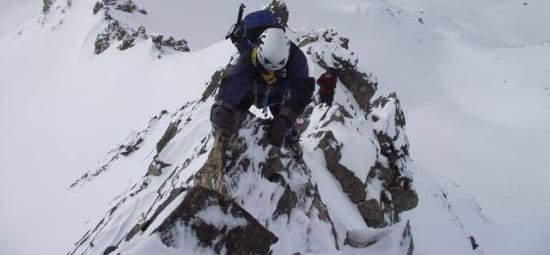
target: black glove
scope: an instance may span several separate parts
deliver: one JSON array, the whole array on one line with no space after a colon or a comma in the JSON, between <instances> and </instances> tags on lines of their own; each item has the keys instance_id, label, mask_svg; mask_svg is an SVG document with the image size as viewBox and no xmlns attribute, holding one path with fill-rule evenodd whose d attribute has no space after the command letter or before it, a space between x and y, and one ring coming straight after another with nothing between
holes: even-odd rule
<instances>
[{"instance_id":1,"label":"black glove","mask_svg":"<svg viewBox=\"0 0 550 255\"><path fill-rule=\"evenodd\" d=\"M225 105L216 103L212 106L210 119L212 123L214 130L215 135L219 135L223 137L229 137L234 134L237 130L235 118L234 110L229 107Z\"/></svg>"},{"instance_id":2,"label":"black glove","mask_svg":"<svg viewBox=\"0 0 550 255\"><path fill-rule=\"evenodd\" d=\"M281 147L288 132L292 125L295 121L297 116L293 111L287 108L282 108L278 115L273 119L270 132L271 144L275 146Z\"/></svg>"}]
</instances>

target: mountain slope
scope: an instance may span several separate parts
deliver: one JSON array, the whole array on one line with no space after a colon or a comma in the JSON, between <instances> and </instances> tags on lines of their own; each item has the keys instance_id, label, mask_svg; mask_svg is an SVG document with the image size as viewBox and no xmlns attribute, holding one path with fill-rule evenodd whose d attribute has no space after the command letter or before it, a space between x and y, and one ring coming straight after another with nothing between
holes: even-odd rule
<instances>
[{"instance_id":1,"label":"mountain slope","mask_svg":"<svg viewBox=\"0 0 550 255\"><path fill-rule=\"evenodd\" d=\"M548 161L544 150L550 142L547 131L549 127L547 66L549 53L546 13L549 7L545 2L488 1L436 2L425 1L317 1L315 5L289 0L291 27L301 30L323 27L333 27L351 40L351 47L360 59L359 66L376 74L382 96L397 90L407 119L407 128L414 164L415 180L421 201L418 208L403 216L410 217L417 250L425 254L439 254L446 249L444 245L432 246L434 238L446 232L449 245L458 243L463 255L472 247L467 237L474 236L486 253L543 254L549 252L545 243L550 205L539 198L550 192L545 184ZM128 168L116 178L104 178L109 184L98 184L77 195L64 189L85 169L95 169L98 156L136 127L163 109L172 110L201 95L203 85L215 70L224 65L233 50L227 43L219 43L197 52L164 56L158 61L152 43L145 41L124 52L112 48L98 57L93 55L95 37L104 27L100 16L91 14L95 2L74 1L70 11L50 19L43 25L36 19L0 34L0 65L5 72L0 77L0 130L9 140L0 144L0 158L8 171L1 171L2 179L7 180L1 188L2 225L7 234L2 238L3 248L14 254L58 254L72 248L71 239L82 234L87 227L80 223L104 213L114 194L121 194L126 188L122 183L134 183L144 172ZM159 21L159 16L171 20L174 15L163 15L166 8L179 14L193 14L194 8L184 8L176 1L167 1L160 5L144 1L135 3L148 10L149 23L133 23L134 19L124 20L134 27L145 25L149 30L188 39L191 50L201 49L218 41L209 31L224 31L233 20L237 3L225 1L212 8L233 11L222 11L190 32L181 33L188 22ZM464 193L469 193L478 200L490 227L477 223L481 218L473 200ZM470 208L467 213L449 212L449 207ZM26 216L37 210L48 220ZM438 224L433 224L431 212L439 211ZM36 237L29 237L26 230L36 228ZM105 185L114 191L97 194ZM37 245L22 245L28 237ZM460 229L463 224L467 230L447 231L451 227ZM212 7L196 3L197 8L207 9ZM447 202L441 190L449 197L456 197ZM58 235L49 234L54 227ZM183 15L193 21L195 16ZM462 218L458 222L452 213Z\"/></svg>"}]
</instances>

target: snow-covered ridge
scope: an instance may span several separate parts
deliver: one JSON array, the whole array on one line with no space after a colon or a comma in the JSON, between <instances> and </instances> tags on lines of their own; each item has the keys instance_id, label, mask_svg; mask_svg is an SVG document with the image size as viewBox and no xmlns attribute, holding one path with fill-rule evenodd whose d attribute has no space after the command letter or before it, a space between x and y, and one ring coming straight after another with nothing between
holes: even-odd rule
<instances>
[{"instance_id":1,"label":"snow-covered ridge","mask_svg":"<svg viewBox=\"0 0 550 255\"><path fill-rule=\"evenodd\" d=\"M126 161L130 162L145 156L145 160L140 160L144 175L124 194L120 194L107 214L82 237L70 254L89 254L118 252L138 254L154 251L159 254L181 251L210 253L247 254L257 249L275 254L324 253L387 252L394 254L412 254L412 236L409 223L399 224L401 212L415 207L418 202L413 186L412 175L405 165L408 160L407 141L404 132L404 117L395 95L379 99L373 104L368 104L376 89L376 82L356 68L357 61L344 57L354 55L335 41L324 39L302 45L312 57L310 69L316 77L327 63L338 70L338 75L344 83L340 84L334 106L329 108L312 102L302 117L303 158L294 158L284 150L276 157L272 157L272 149L264 140L264 121L253 115L249 116L238 136L229 148L213 142L210 132L209 111L224 70L214 74L201 99L189 103L171 115L171 121L160 121L156 130L166 129L165 133L144 131L141 136L122 146ZM282 178L277 181L266 179L262 173L266 167L278 168ZM123 171L125 163L116 160L100 167L100 171ZM359 234L348 234L352 230L371 228L368 233L381 231L376 239ZM266 232L267 243L260 236L256 245L250 246L247 242L257 231ZM228 208L240 208L250 214L245 225L242 219L236 220L235 211ZM197 208L205 208L190 216L181 217L189 210L176 212L174 208ZM230 239L233 229L249 228L253 229L240 234L241 240ZM218 203L229 203L229 207L214 209L210 206ZM336 50L323 55L315 53L315 49ZM102 174L96 175L86 181L100 182ZM192 196L205 196L209 199L188 200ZM357 151L364 153L364 158L356 158ZM211 219L212 214L221 218ZM204 187L204 191L193 187ZM205 225L200 222L213 222Z\"/></svg>"},{"instance_id":2,"label":"snow-covered ridge","mask_svg":"<svg viewBox=\"0 0 550 255\"><path fill-rule=\"evenodd\" d=\"M95 39L93 52L98 55L102 53L111 47L115 47L122 51L134 47L137 42L151 40L153 47L153 55L159 58L164 54L169 54L177 52L189 52L189 48L187 40L183 39L175 39L174 37L155 33L148 33L146 27L142 26L135 27L132 25L120 20L119 17L124 17L130 15L148 15L146 10L137 6L132 0L98 0L93 6L90 11L95 16L101 16L100 24L98 26L103 28L99 29ZM47 23L52 24L52 29L54 30L65 22L65 17L66 12L70 11L73 4L72 0L48 0L44 2L43 15L39 21L43 26Z\"/></svg>"},{"instance_id":3,"label":"snow-covered ridge","mask_svg":"<svg viewBox=\"0 0 550 255\"><path fill-rule=\"evenodd\" d=\"M117 0L103 0L97 2L94 6L93 11L94 15L102 14L107 25L103 32L97 35L95 43L95 53L100 54L107 49L113 44L121 51L125 50L134 46L137 41L151 39L155 47L159 52L157 56L160 58L161 54L165 54L171 52L186 52L190 50L186 39L177 40L171 36L165 36L157 34L147 34L145 26L141 26L137 28L133 28L129 25L118 20L113 12L124 12L139 15L147 15L147 11L138 7L132 0L127 0L123 1Z\"/></svg>"}]
</instances>

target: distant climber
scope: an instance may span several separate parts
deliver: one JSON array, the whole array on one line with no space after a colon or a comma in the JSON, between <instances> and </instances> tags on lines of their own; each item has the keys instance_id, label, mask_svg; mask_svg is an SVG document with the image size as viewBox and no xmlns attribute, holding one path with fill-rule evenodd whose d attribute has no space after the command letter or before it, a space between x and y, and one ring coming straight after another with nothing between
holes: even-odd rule
<instances>
[{"instance_id":1,"label":"distant climber","mask_svg":"<svg viewBox=\"0 0 550 255\"><path fill-rule=\"evenodd\" d=\"M223 76L215 103L211 110L211 120L214 130L214 134L218 137L230 137L238 132L243 118L253 104L260 109L269 110L273 116L268 133L271 144L278 147L285 146L290 150L298 148L298 133L293 128L294 122L310 102L314 89L314 79L309 76L308 65L305 55L295 44L291 42L273 14L268 9L248 14L242 21L238 20L232 31L228 36L235 45L240 53L234 65L227 69Z\"/></svg>"},{"instance_id":2,"label":"distant climber","mask_svg":"<svg viewBox=\"0 0 550 255\"><path fill-rule=\"evenodd\" d=\"M317 80L317 84L320 86L319 93L319 102L327 104L329 106L331 106L333 102L335 91L337 80L337 76L335 70L331 68L329 68L326 72L321 75Z\"/></svg>"}]
</instances>

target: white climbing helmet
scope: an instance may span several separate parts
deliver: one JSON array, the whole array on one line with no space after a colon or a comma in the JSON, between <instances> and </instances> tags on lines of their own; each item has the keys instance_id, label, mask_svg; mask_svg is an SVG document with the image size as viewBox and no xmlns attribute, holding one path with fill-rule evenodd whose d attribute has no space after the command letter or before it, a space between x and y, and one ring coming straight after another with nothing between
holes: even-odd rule
<instances>
[{"instance_id":1,"label":"white climbing helmet","mask_svg":"<svg viewBox=\"0 0 550 255\"><path fill-rule=\"evenodd\" d=\"M257 54L258 60L261 65L267 70L276 71L284 68L288 60L290 51L290 41L286 35L283 29L277 28L268 28L258 37Z\"/></svg>"}]
</instances>

